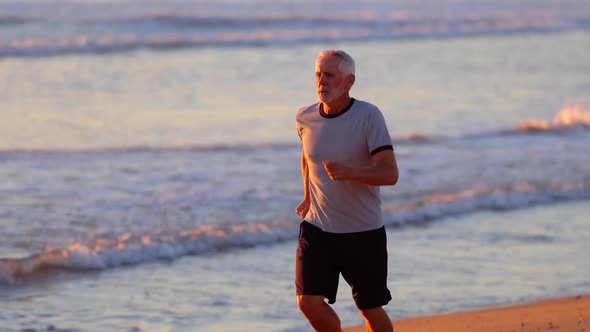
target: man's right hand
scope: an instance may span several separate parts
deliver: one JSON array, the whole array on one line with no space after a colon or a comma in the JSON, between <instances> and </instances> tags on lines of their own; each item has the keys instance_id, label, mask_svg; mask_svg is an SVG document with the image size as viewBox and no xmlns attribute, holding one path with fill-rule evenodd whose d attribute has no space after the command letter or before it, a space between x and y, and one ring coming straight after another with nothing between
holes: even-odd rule
<instances>
[{"instance_id":1,"label":"man's right hand","mask_svg":"<svg viewBox=\"0 0 590 332\"><path fill-rule=\"evenodd\" d=\"M303 219L304 219L308 212L310 207L310 200L308 199L303 199L303 201L298 205L296 209L296 213Z\"/></svg>"}]
</instances>

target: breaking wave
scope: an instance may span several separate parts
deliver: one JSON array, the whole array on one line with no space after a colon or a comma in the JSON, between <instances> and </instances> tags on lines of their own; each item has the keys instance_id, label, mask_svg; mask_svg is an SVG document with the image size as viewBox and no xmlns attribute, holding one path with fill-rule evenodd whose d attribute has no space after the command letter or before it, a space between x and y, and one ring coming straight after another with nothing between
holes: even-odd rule
<instances>
[{"instance_id":1,"label":"breaking wave","mask_svg":"<svg viewBox=\"0 0 590 332\"><path fill-rule=\"evenodd\" d=\"M116 236L110 235L98 235L86 243L76 243L60 248L49 248L37 254L22 258L0 258L0 284L12 284L26 279L39 273L58 269L72 271L101 270L162 260L170 260L189 255L194 255L264 245L271 245L284 241L297 239L297 224L293 222L277 222L269 225L260 224L225 226L204 226L176 231L153 231L145 234L128 232ZM383 207L384 221L387 227L404 227L429 223L448 217L488 210L512 210L542 204L550 204L567 201L590 199L590 178L583 183L537 185L529 183L522 183L507 187L477 187L453 193L432 195L419 201L405 204L393 204Z\"/></svg>"},{"instance_id":2,"label":"breaking wave","mask_svg":"<svg viewBox=\"0 0 590 332\"><path fill-rule=\"evenodd\" d=\"M552 121L536 120L531 120L520 123L513 131L516 132L532 133L541 132L562 131L569 130L573 128L590 128L590 111L585 111L579 106L568 106L562 108L554 117Z\"/></svg>"},{"instance_id":3,"label":"breaking wave","mask_svg":"<svg viewBox=\"0 0 590 332\"><path fill-rule=\"evenodd\" d=\"M489 132L469 133L454 137L439 135L429 135L418 133L392 137L393 145L414 144L435 144L447 141L449 139L470 139L474 137L486 137L512 135L533 135L545 133L566 133L578 130L590 130L590 111L580 106L563 106L551 121L543 120L529 120L518 123L512 128ZM243 151L263 149L270 151L298 147L300 143L276 143L245 144L188 145L170 146L151 146L147 145L107 147L103 148L75 149L10 149L0 150L0 157L12 154L29 153L132 153L175 151Z\"/></svg>"},{"instance_id":4,"label":"breaking wave","mask_svg":"<svg viewBox=\"0 0 590 332\"><path fill-rule=\"evenodd\" d=\"M435 17L397 13L382 16L375 13L329 17L305 15L274 15L254 17L212 17L196 15L160 14L126 18L61 21L47 21L37 18L13 16L0 17L0 27L31 27L33 32L21 37L16 36L8 39L0 39L0 57L31 57L76 54L96 54L126 52L142 49L156 50L169 50L200 47L229 47L286 45L312 43L429 38L445 38L497 34L539 33L590 28L590 19L557 17L550 12L534 12L520 15L500 12L483 14L473 13L452 17ZM57 23L63 32L59 37L49 34Z\"/></svg>"}]
</instances>

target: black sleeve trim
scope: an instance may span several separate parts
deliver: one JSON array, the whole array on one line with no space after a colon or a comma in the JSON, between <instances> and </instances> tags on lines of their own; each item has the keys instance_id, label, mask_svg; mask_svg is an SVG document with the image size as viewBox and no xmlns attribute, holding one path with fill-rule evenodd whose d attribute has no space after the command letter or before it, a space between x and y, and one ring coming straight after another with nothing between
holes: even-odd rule
<instances>
[{"instance_id":1,"label":"black sleeve trim","mask_svg":"<svg viewBox=\"0 0 590 332\"><path fill-rule=\"evenodd\" d=\"M379 152L386 150L394 150L392 145L386 145L375 149L372 152L371 150L371 155L373 156Z\"/></svg>"}]
</instances>

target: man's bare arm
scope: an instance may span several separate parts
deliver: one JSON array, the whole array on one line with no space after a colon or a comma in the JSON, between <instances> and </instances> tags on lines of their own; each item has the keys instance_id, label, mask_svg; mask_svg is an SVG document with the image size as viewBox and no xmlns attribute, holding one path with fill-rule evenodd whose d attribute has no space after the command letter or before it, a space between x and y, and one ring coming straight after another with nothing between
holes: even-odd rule
<instances>
[{"instance_id":1,"label":"man's bare arm","mask_svg":"<svg viewBox=\"0 0 590 332\"><path fill-rule=\"evenodd\" d=\"M351 181L358 182L363 184L379 186L384 185L394 185L397 183L399 175L395 155L393 150L384 150L377 153L373 156L374 165L366 167L350 167L339 162L331 161L324 162L324 167L333 181Z\"/></svg>"},{"instance_id":2,"label":"man's bare arm","mask_svg":"<svg viewBox=\"0 0 590 332\"><path fill-rule=\"evenodd\" d=\"M296 213L302 218L304 218L309 210L310 204L309 178L309 169L305 155L302 149L301 160L301 169L303 185L304 196L302 201L296 209Z\"/></svg>"}]
</instances>

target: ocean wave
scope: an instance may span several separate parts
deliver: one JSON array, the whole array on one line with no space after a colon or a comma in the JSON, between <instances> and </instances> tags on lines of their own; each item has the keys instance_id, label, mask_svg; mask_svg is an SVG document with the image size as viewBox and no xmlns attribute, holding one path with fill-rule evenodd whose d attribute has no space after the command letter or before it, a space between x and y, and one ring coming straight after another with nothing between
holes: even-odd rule
<instances>
[{"instance_id":1,"label":"ocean wave","mask_svg":"<svg viewBox=\"0 0 590 332\"><path fill-rule=\"evenodd\" d=\"M160 260L167 260L189 255L194 255L234 248L252 247L256 245L277 243L293 237L293 225L288 223L269 225L258 224L248 225L238 225L223 227L203 226L199 228L182 230L176 233L160 231L155 231L149 234L135 234L130 232L114 237L108 235L95 237L87 243L76 243L63 248L49 248L38 254L22 258L0 258L0 284L10 284L17 280L29 277L42 272L54 269L62 269L74 271L99 270Z\"/></svg>"},{"instance_id":2,"label":"ocean wave","mask_svg":"<svg viewBox=\"0 0 590 332\"><path fill-rule=\"evenodd\" d=\"M142 22L144 21L172 25L182 28L189 28L193 27L202 28L237 28L241 29L246 28L291 26L304 24L309 28L313 26L319 27L336 25L349 26L350 24L359 25L373 25L377 22L373 19L362 17L328 17L305 15L280 15L249 17L212 17L184 15L162 13L148 16L136 19L119 20L119 22Z\"/></svg>"},{"instance_id":3,"label":"ocean wave","mask_svg":"<svg viewBox=\"0 0 590 332\"><path fill-rule=\"evenodd\" d=\"M29 18L16 16L0 16L0 27L5 26L23 25L32 22L33 20Z\"/></svg>"},{"instance_id":4,"label":"ocean wave","mask_svg":"<svg viewBox=\"0 0 590 332\"><path fill-rule=\"evenodd\" d=\"M463 16L447 17L433 17L420 15L394 14L383 16L371 14L331 17L304 15L276 15L253 17L210 17L194 15L158 14L138 17L95 20L59 22L62 31L69 31L59 38L53 37L46 31L53 31L47 25L57 23L33 20L23 17L6 17L0 20L0 25L26 24L30 23L36 25L26 38L0 39L0 57L31 57L76 54L97 54L127 52L144 49L157 51L205 47L231 47L287 45L324 42L345 42L423 38L447 38L495 34L536 33L590 28L590 19L557 17L549 12L536 12L523 15L510 13L484 14L472 13ZM36 38L34 32L40 29Z\"/></svg>"},{"instance_id":5,"label":"ocean wave","mask_svg":"<svg viewBox=\"0 0 590 332\"><path fill-rule=\"evenodd\" d=\"M446 138L442 136L431 136L423 134L417 133L413 133L408 135L402 136L398 136L392 137L392 143L396 144L417 143L435 143L439 141L445 140Z\"/></svg>"},{"instance_id":6,"label":"ocean wave","mask_svg":"<svg viewBox=\"0 0 590 332\"><path fill-rule=\"evenodd\" d=\"M147 153L178 152L214 152L237 151L243 152L246 151L254 151L263 150L274 151L286 148L293 148L301 146L295 143L274 143L244 144L224 144L202 145L184 145L152 146L148 145L126 146L107 147L97 148L44 149L10 149L0 150L0 157L7 157L12 155L35 154L98 154L105 153L109 154Z\"/></svg>"},{"instance_id":7,"label":"ocean wave","mask_svg":"<svg viewBox=\"0 0 590 332\"><path fill-rule=\"evenodd\" d=\"M554 117L552 121L538 120L530 120L519 123L512 131L518 133L556 132L561 132L577 128L590 128L590 111L585 110L578 106L568 106L562 108Z\"/></svg>"},{"instance_id":8,"label":"ocean wave","mask_svg":"<svg viewBox=\"0 0 590 332\"><path fill-rule=\"evenodd\" d=\"M170 260L189 255L196 255L227 250L274 244L284 241L297 239L297 223L284 221L271 224L258 224L223 226L206 225L201 227L176 231L152 231L148 233L139 233L127 232L119 235L105 234L95 236L86 243L75 243L63 248L48 248L41 253L21 258L0 258L0 284L8 285L24 281L37 274L58 269L70 271L101 270L162 260ZM543 204L553 204L559 202L590 199L590 179L578 183L538 185L530 183L521 183L506 187L477 187L453 193L435 194L415 202L403 204L391 204L383 207L384 221L387 227L397 227L420 226L453 216L491 210L511 210ZM529 237L521 239L530 243Z\"/></svg>"},{"instance_id":9,"label":"ocean wave","mask_svg":"<svg viewBox=\"0 0 590 332\"><path fill-rule=\"evenodd\" d=\"M536 135L546 133L550 134L554 133L565 134L581 131L587 132L590 128L590 111L579 105L563 106L551 121L537 119L520 122L511 128L495 131L475 133L467 133L454 137L442 135L431 135L416 133L392 137L392 143L397 146L407 144L436 144L445 142L451 139L460 140L481 137L485 138L495 136L518 135ZM274 151L289 148L296 148L301 145L297 142L269 142L254 144L232 144L194 145L160 146L139 145L135 146L120 146L96 148L62 149L10 149L0 150L0 157L5 157L16 154L49 154L72 153L152 153L167 152L232 151L265 150Z\"/></svg>"},{"instance_id":10,"label":"ocean wave","mask_svg":"<svg viewBox=\"0 0 590 332\"><path fill-rule=\"evenodd\" d=\"M577 183L540 185L531 183L520 183L505 187L496 187L486 186L467 189L459 192L431 196L419 201L398 206L387 206L383 208L385 223L391 226L398 227L410 225L421 225L452 216L462 215L479 211L501 211L512 210L544 204L553 204L559 202L590 199L590 179Z\"/></svg>"}]
</instances>

